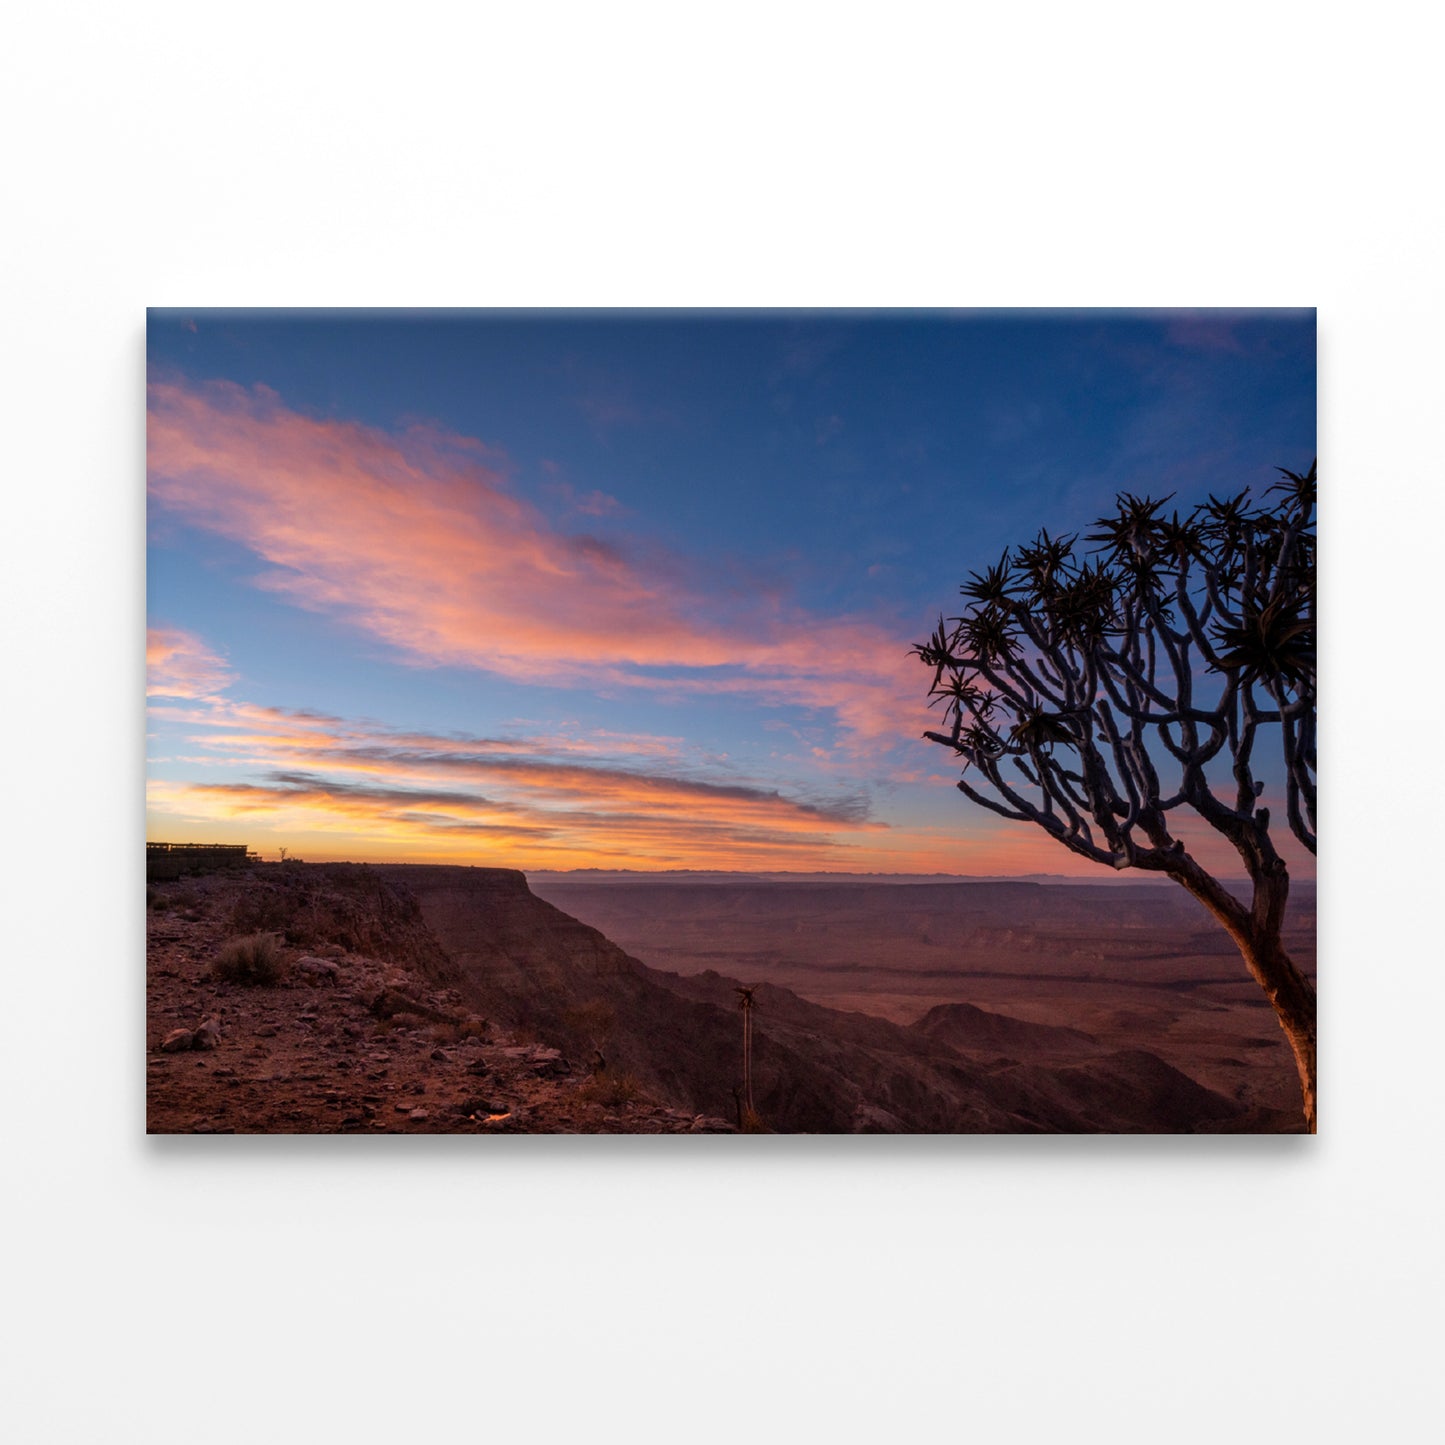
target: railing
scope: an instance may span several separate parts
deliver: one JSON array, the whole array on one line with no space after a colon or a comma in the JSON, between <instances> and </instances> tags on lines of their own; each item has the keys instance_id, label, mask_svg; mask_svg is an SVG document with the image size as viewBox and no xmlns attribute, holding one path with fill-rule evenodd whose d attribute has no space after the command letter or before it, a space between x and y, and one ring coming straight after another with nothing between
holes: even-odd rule
<instances>
[{"instance_id":1,"label":"railing","mask_svg":"<svg viewBox=\"0 0 1445 1445\"><path fill-rule=\"evenodd\" d=\"M147 842L147 881L159 881L176 878L184 875L222 871L244 866L256 858L249 852L247 845Z\"/></svg>"}]
</instances>

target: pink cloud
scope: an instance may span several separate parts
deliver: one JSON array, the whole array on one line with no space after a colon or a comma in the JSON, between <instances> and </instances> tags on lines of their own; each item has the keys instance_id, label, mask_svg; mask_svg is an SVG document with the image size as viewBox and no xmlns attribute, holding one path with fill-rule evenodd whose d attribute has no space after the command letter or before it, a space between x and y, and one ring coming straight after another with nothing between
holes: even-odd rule
<instances>
[{"instance_id":1,"label":"pink cloud","mask_svg":"<svg viewBox=\"0 0 1445 1445\"><path fill-rule=\"evenodd\" d=\"M270 566L260 583L303 606L342 618L421 664L475 667L519 681L653 690L674 695L743 695L768 703L831 710L852 745L907 739L920 731L918 668L907 656L907 640L868 620L816 616L775 597L708 596L688 585L683 558L642 565L602 539L559 532L535 507L512 493L482 443L421 425L392 434L359 423L312 418L291 410L268 388L158 381L149 386L148 465L153 502L194 524L245 544Z\"/></svg>"},{"instance_id":2,"label":"pink cloud","mask_svg":"<svg viewBox=\"0 0 1445 1445\"><path fill-rule=\"evenodd\" d=\"M569 483L564 481L554 481L544 485L544 491L557 497L570 510L580 515L597 518L618 515L625 510L617 498L598 490L579 492ZM544 471L555 471L555 464L544 464Z\"/></svg>"},{"instance_id":3,"label":"pink cloud","mask_svg":"<svg viewBox=\"0 0 1445 1445\"><path fill-rule=\"evenodd\" d=\"M189 699L209 698L224 689L234 679L225 664L196 637L179 629L169 628L150 628L147 634L146 664L147 668L147 695Z\"/></svg>"}]
</instances>

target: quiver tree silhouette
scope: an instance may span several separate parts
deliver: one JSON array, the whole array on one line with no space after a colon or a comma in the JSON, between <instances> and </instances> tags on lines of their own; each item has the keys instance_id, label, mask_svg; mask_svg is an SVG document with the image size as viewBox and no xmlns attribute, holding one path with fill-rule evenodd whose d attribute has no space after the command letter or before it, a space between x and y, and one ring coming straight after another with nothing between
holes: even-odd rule
<instances>
[{"instance_id":1,"label":"quiver tree silhouette","mask_svg":"<svg viewBox=\"0 0 1445 1445\"><path fill-rule=\"evenodd\" d=\"M931 699L944 705L944 729L923 734L962 758L965 772L956 786L973 802L1005 818L1036 824L1071 852L1107 867L1165 873L1198 898L1227 931L1271 1003L1295 1056L1308 1131L1316 1131L1316 992L1281 945L1290 875L1272 840L1262 769L1282 781L1286 826L1312 855L1316 849L1316 467L1303 475L1285 470L1259 506L1244 492L1164 516L1168 501L1124 493L1084 539L1039 534L963 584L964 615L940 621L933 638L912 650L933 672ZM1192 856L1181 819L1200 818L1232 845L1244 864L1252 894L1244 904Z\"/></svg>"}]
</instances>

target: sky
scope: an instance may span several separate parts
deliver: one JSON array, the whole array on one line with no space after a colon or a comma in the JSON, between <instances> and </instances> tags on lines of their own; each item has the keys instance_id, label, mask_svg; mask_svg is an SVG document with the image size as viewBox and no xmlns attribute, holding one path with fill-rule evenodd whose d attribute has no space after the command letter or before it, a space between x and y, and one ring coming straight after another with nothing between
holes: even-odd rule
<instances>
[{"instance_id":1,"label":"sky","mask_svg":"<svg viewBox=\"0 0 1445 1445\"><path fill-rule=\"evenodd\" d=\"M703 869L988 875L1100 873L1031 826L990 816L957 792L958 764L920 734L936 723L925 669L908 651L959 605L958 584L1014 543L1086 529L1120 491L1174 496L1178 506L1274 482L1277 467L1307 468L1316 451L1314 312L315 313L152 311L148 316L147 829L150 840L240 842L269 858L435 861L540 869ZM1204 829L1187 837L1202 862L1239 872ZM1306 854L1284 840L1291 866L1314 872ZM1278 776L1266 770L1266 801L1283 802Z\"/></svg>"}]
</instances>

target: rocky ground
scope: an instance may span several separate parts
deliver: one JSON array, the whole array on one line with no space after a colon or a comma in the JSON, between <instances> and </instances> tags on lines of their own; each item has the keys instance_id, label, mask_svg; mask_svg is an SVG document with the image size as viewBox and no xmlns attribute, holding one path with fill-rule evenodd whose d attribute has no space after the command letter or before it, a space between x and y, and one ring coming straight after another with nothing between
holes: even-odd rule
<instances>
[{"instance_id":1,"label":"rocky ground","mask_svg":"<svg viewBox=\"0 0 1445 1445\"><path fill-rule=\"evenodd\" d=\"M236 935L254 879L211 877L150 885L147 912L147 1128L149 1133L658 1133L731 1132L727 1122L663 1107L640 1094L634 1080L595 1069L474 1014L460 995L414 967L318 937L282 949L283 977L273 985L230 983L213 976L213 965L225 941Z\"/></svg>"}]
</instances>

